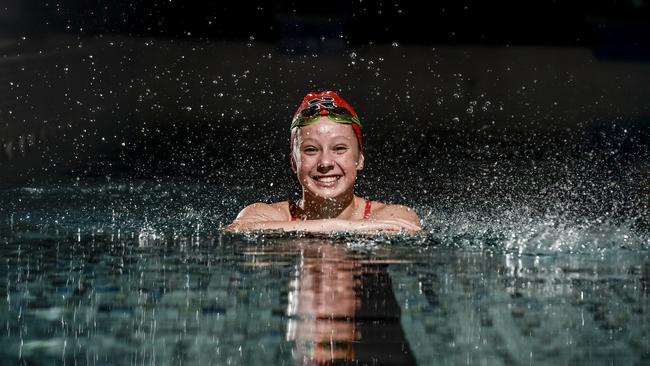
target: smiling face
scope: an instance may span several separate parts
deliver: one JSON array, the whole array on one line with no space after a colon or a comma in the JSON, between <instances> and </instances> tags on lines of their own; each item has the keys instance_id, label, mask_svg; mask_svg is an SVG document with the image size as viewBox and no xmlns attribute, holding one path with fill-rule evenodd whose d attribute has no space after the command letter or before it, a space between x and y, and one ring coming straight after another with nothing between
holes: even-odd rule
<instances>
[{"instance_id":1,"label":"smiling face","mask_svg":"<svg viewBox=\"0 0 650 366\"><path fill-rule=\"evenodd\" d=\"M319 117L317 121L307 126L295 129L292 133L292 166L303 188L304 193L325 199L333 199L353 192L357 174L363 167L364 157L360 151L356 136L351 126L333 122L327 117Z\"/></svg>"}]
</instances>

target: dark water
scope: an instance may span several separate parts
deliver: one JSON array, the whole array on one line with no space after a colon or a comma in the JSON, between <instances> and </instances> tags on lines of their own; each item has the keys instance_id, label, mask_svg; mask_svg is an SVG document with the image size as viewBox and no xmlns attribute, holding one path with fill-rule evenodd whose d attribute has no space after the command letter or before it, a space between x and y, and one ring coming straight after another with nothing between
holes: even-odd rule
<instances>
[{"instance_id":1,"label":"dark water","mask_svg":"<svg viewBox=\"0 0 650 366\"><path fill-rule=\"evenodd\" d=\"M247 203L294 199L300 190L289 169L287 128L273 127L266 121L246 121L246 128L178 126L152 133L105 155L90 155L75 165L41 151L51 163L66 166L64 174L32 179L0 188L0 252L3 289L1 355L2 364L197 365L387 364L450 365L644 365L650 362L650 136L646 121L593 121L578 129L497 130L476 119L456 130L430 123L396 122L389 116L367 124L366 167L359 178L357 190L362 197L414 206L426 228L420 237L385 237L227 236L220 231Z\"/></svg>"},{"instance_id":2,"label":"dark water","mask_svg":"<svg viewBox=\"0 0 650 366\"><path fill-rule=\"evenodd\" d=\"M246 239L226 237L159 239L102 234L61 237L23 233L3 242L3 317L2 358L4 363L51 364L272 364L314 364L313 360L348 359L363 364L606 364L645 364L650 356L650 254L644 250L608 250L603 253L581 254L560 253L536 255L444 246L433 241L299 238L266 238Z\"/></svg>"},{"instance_id":3,"label":"dark water","mask_svg":"<svg viewBox=\"0 0 650 366\"><path fill-rule=\"evenodd\" d=\"M642 176L647 160L637 159L640 150L616 154L615 165L602 151L583 157L542 149L540 157L522 147L502 147L492 158L488 149L477 158L477 148L447 143L405 147L415 149L451 147L458 160L446 159L444 150L422 164L413 164L402 174L413 179L404 190L404 180L375 180L381 163L368 170L359 185L362 194L376 187L375 197L403 203L411 202L423 219L425 234L412 238L233 236L220 233L219 227L229 222L243 205L257 199L279 200L294 186L274 187L242 171L237 186L217 179L196 179L189 175L158 177L70 177L63 181L35 183L1 190L0 229L3 289L1 355L4 364L245 365L339 364L500 365L647 364L650 360L650 258L645 183L633 178Z\"/></svg>"}]
</instances>

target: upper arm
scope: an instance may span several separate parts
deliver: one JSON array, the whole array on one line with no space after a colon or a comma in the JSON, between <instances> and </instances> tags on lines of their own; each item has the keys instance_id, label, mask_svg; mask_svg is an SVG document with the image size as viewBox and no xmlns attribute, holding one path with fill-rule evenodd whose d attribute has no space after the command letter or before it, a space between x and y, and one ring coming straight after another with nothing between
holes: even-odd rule
<instances>
[{"instance_id":1,"label":"upper arm","mask_svg":"<svg viewBox=\"0 0 650 366\"><path fill-rule=\"evenodd\" d=\"M286 220L281 209L275 205L263 203L254 203L242 209L233 222L229 225L225 227L225 231L233 232L246 231L246 228L252 225L255 226L261 223L269 222L286 221Z\"/></svg>"},{"instance_id":2,"label":"upper arm","mask_svg":"<svg viewBox=\"0 0 650 366\"><path fill-rule=\"evenodd\" d=\"M386 204L386 205L376 210L371 214L370 218L375 219L396 219L405 220L414 224L421 227L421 222L419 217L415 211L411 208L402 205L398 205Z\"/></svg>"},{"instance_id":3,"label":"upper arm","mask_svg":"<svg viewBox=\"0 0 650 366\"><path fill-rule=\"evenodd\" d=\"M239 213L233 223L242 222L252 222L267 221L281 221L286 220L282 211L274 205L263 203L255 203L246 207Z\"/></svg>"}]
</instances>

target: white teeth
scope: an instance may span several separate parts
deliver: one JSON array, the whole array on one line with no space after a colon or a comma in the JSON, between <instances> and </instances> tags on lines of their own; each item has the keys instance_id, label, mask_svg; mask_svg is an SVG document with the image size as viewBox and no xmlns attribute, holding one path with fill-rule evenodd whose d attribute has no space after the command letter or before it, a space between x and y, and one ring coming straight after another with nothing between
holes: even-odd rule
<instances>
[{"instance_id":1,"label":"white teeth","mask_svg":"<svg viewBox=\"0 0 650 366\"><path fill-rule=\"evenodd\" d=\"M339 176L329 176L325 177L314 177L317 181L325 183L331 183L336 181L341 177Z\"/></svg>"}]
</instances>

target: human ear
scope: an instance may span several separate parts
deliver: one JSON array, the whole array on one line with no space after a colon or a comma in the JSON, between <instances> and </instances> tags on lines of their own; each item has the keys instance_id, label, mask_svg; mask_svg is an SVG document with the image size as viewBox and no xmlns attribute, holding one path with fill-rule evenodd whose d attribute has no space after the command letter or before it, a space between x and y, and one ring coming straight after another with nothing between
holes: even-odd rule
<instances>
[{"instance_id":1,"label":"human ear","mask_svg":"<svg viewBox=\"0 0 650 366\"><path fill-rule=\"evenodd\" d=\"M364 165L365 158L362 152L361 154L360 152L359 157L356 163L356 170L359 171L363 169Z\"/></svg>"}]
</instances>

